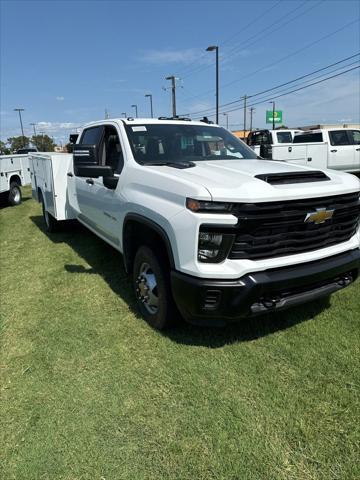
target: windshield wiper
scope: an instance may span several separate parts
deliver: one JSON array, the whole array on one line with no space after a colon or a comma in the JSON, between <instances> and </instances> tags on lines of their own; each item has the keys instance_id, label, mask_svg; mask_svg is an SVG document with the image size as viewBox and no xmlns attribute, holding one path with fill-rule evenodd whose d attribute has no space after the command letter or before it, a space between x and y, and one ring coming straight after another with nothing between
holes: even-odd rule
<instances>
[{"instance_id":1,"label":"windshield wiper","mask_svg":"<svg viewBox=\"0 0 360 480\"><path fill-rule=\"evenodd\" d=\"M170 162L160 161L158 162L155 161L151 162L143 162L142 164L145 166L167 166L179 169L183 169L195 167L195 163L188 161L174 162Z\"/></svg>"}]
</instances>

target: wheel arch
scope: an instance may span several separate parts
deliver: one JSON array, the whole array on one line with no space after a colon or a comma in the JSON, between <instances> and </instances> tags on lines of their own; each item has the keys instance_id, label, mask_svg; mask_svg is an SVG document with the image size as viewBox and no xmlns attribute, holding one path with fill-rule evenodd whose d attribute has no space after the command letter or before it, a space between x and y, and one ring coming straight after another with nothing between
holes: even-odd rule
<instances>
[{"instance_id":1,"label":"wheel arch","mask_svg":"<svg viewBox=\"0 0 360 480\"><path fill-rule=\"evenodd\" d=\"M22 186L21 178L18 174L14 174L10 176L9 181L9 185L11 185L11 183L16 183L20 186Z\"/></svg>"},{"instance_id":2,"label":"wheel arch","mask_svg":"<svg viewBox=\"0 0 360 480\"><path fill-rule=\"evenodd\" d=\"M166 253L170 268L175 268L175 264L173 252L169 237L163 227L151 220L138 214L129 214L124 218L123 231L123 256L125 269L127 273L131 273L136 252L141 245L147 245L151 247L156 242L156 247L163 246L166 248L161 250L161 251Z\"/></svg>"}]
</instances>

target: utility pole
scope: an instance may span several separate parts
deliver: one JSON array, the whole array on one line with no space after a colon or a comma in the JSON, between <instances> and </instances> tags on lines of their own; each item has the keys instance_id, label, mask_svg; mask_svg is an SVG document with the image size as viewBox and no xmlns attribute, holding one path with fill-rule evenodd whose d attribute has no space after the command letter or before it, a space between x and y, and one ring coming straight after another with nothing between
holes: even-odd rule
<instances>
[{"instance_id":1,"label":"utility pole","mask_svg":"<svg viewBox=\"0 0 360 480\"><path fill-rule=\"evenodd\" d=\"M45 144L45 139L44 137L45 133L43 130L42 132L38 132L40 133L42 137L41 141L42 151L46 151L45 150L44 146L45 148L44 142Z\"/></svg>"},{"instance_id":2,"label":"utility pole","mask_svg":"<svg viewBox=\"0 0 360 480\"><path fill-rule=\"evenodd\" d=\"M256 110L254 109L256 108L252 107L250 109L250 132L252 131L253 119L253 112Z\"/></svg>"},{"instance_id":3,"label":"utility pole","mask_svg":"<svg viewBox=\"0 0 360 480\"><path fill-rule=\"evenodd\" d=\"M172 116L175 117L176 117L176 80L177 78L173 75L166 77L166 80L171 80L172 99Z\"/></svg>"},{"instance_id":4,"label":"utility pole","mask_svg":"<svg viewBox=\"0 0 360 480\"><path fill-rule=\"evenodd\" d=\"M244 140L245 142L246 134L246 123L247 107L247 95L243 95L245 96L241 98L245 99L244 100Z\"/></svg>"},{"instance_id":5,"label":"utility pole","mask_svg":"<svg viewBox=\"0 0 360 480\"><path fill-rule=\"evenodd\" d=\"M135 109L135 115L137 119L138 117L138 106L135 104L131 105L131 107Z\"/></svg>"},{"instance_id":6,"label":"utility pole","mask_svg":"<svg viewBox=\"0 0 360 480\"><path fill-rule=\"evenodd\" d=\"M207 47L206 51L210 51L208 52L215 51L216 53L216 124L220 123L219 122L219 46L213 45L208 47Z\"/></svg>"},{"instance_id":7,"label":"utility pole","mask_svg":"<svg viewBox=\"0 0 360 480\"><path fill-rule=\"evenodd\" d=\"M226 112L222 114L225 116L226 116L226 129L228 130L229 128L228 115L229 117L228 113L227 114Z\"/></svg>"},{"instance_id":8,"label":"utility pole","mask_svg":"<svg viewBox=\"0 0 360 480\"><path fill-rule=\"evenodd\" d=\"M25 138L24 134L23 125L22 121L21 112L25 110L22 108L15 108L14 111L18 111L19 115L20 122L22 134L23 147L25 147Z\"/></svg>"},{"instance_id":9,"label":"utility pole","mask_svg":"<svg viewBox=\"0 0 360 480\"><path fill-rule=\"evenodd\" d=\"M33 126L34 136L36 136L36 127L35 129L36 123L31 123L29 124Z\"/></svg>"},{"instance_id":10,"label":"utility pole","mask_svg":"<svg viewBox=\"0 0 360 480\"><path fill-rule=\"evenodd\" d=\"M271 129L275 130L275 101L270 101L269 104L270 102L273 106L272 111L272 126L273 128Z\"/></svg>"},{"instance_id":11,"label":"utility pole","mask_svg":"<svg viewBox=\"0 0 360 480\"><path fill-rule=\"evenodd\" d=\"M151 114L151 118L153 118L153 105L152 94L145 94L145 98L146 97L150 98L150 104Z\"/></svg>"}]
</instances>

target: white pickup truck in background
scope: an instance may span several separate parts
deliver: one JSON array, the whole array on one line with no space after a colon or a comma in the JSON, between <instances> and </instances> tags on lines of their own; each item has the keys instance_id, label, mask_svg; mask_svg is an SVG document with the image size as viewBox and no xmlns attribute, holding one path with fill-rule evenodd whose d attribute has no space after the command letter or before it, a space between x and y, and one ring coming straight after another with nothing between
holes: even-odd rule
<instances>
[{"instance_id":1,"label":"white pickup truck in background","mask_svg":"<svg viewBox=\"0 0 360 480\"><path fill-rule=\"evenodd\" d=\"M329 295L355 281L359 273L360 180L343 172L317 170L284 162L259 159L253 150L226 130L216 125L176 118L154 119L127 118L93 122L82 129L71 154L38 153L30 154L33 196L41 202L46 229L50 233L61 227L61 220L76 219L122 254L126 271L131 274L134 292L139 310L152 327L161 329L171 324L177 311L191 323L223 325L250 316L275 311Z\"/></svg>"},{"instance_id":2,"label":"white pickup truck in background","mask_svg":"<svg viewBox=\"0 0 360 480\"><path fill-rule=\"evenodd\" d=\"M327 168L349 172L360 172L360 130L345 128L340 129L323 129L306 131L295 134L292 144L273 145L272 150L272 154L270 158L277 160L283 160L300 165L306 165L318 169L325 169Z\"/></svg>"},{"instance_id":3,"label":"white pickup truck in background","mask_svg":"<svg viewBox=\"0 0 360 480\"><path fill-rule=\"evenodd\" d=\"M264 129L262 130L255 130L249 133L247 139L247 144L254 150L256 154L264 158L271 158L272 154L272 150L273 146L285 144L292 143L293 139L296 134L301 132L301 130L295 129L284 129L272 130Z\"/></svg>"},{"instance_id":4,"label":"white pickup truck in background","mask_svg":"<svg viewBox=\"0 0 360 480\"><path fill-rule=\"evenodd\" d=\"M6 197L6 201L13 206L20 204L22 199L21 186L27 185L31 183L29 161L28 154L15 154L13 155L4 155L0 156L0 193L2 197Z\"/></svg>"}]
</instances>

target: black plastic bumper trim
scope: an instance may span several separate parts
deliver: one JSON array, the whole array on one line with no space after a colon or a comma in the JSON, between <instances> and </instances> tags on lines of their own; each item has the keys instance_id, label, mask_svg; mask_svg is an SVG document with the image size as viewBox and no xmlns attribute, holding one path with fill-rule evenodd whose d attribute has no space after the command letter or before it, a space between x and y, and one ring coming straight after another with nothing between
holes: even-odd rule
<instances>
[{"instance_id":1,"label":"black plastic bumper trim","mask_svg":"<svg viewBox=\"0 0 360 480\"><path fill-rule=\"evenodd\" d=\"M171 284L174 299L183 317L191 323L209 325L214 324L218 325L239 320L243 318L295 306L330 294L345 287L358 277L360 265L360 249L356 249L321 260L259 272L250 273L234 280L208 279L190 276L176 271L171 271ZM214 295L214 291L219 291L219 302L208 309L207 295L209 291Z\"/></svg>"}]
</instances>

